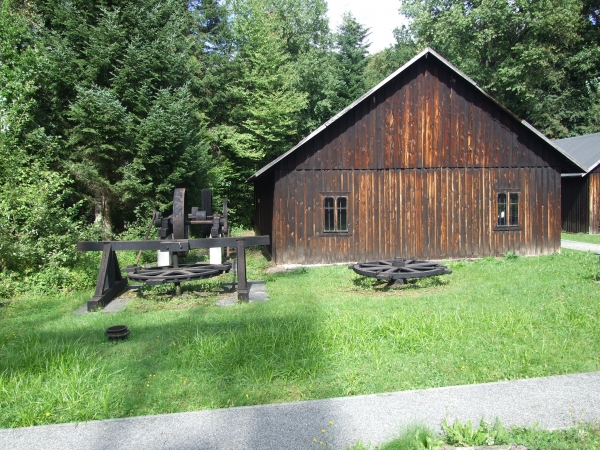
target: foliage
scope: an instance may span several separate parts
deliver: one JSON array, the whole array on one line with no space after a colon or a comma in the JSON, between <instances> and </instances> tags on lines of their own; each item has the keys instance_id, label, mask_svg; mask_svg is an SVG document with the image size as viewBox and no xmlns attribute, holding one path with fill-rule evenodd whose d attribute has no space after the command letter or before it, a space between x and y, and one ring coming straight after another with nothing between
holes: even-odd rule
<instances>
[{"instance_id":1,"label":"foliage","mask_svg":"<svg viewBox=\"0 0 600 450\"><path fill-rule=\"evenodd\" d=\"M508 434L497 419L494 423L489 423L482 419L477 427L473 427L471 421L467 420L464 424L456 419L451 426L445 418L442 425L446 442L452 445L463 446L482 446L480 445L490 446L508 443Z\"/></svg>"},{"instance_id":2,"label":"foliage","mask_svg":"<svg viewBox=\"0 0 600 450\"><path fill-rule=\"evenodd\" d=\"M355 20L351 13L345 13L336 35L336 46L337 52L335 56L341 82L341 90L338 95L343 100L343 106L346 106L361 96L366 90L366 86L364 74L367 63L368 48L370 44L365 41L370 31Z\"/></svg>"},{"instance_id":3,"label":"foliage","mask_svg":"<svg viewBox=\"0 0 600 450\"><path fill-rule=\"evenodd\" d=\"M533 450L544 450L548 449L559 450L586 450L600 447L600 429L597 424L588 424L584 423L570 428L549 431L541 429L536 426L530 427L513 427L504 429L497 419L494 426L504 430L505 437L503 441L525 446ZM395 448L417 449L424 448L422 443L414 442L411 438L413 433L404 433L396 440L376 446L365 445L360 441L346 450L385 450ZM430 436L434 446L428 448L439 448L444 444L457 444L456 440L445 433L438 438L429 430L423 427L423 435ZM452 426L451 436L458 434L464 436L461 430L468 427L456 420ZM476 441L472 439L463 439L463 442L470 442L468 449L472 447ZM412 427L417 430L422 427ZM472 424L470 427L472 432Z\"/></svg>"},{"instance_id":4,"label":"foliage","mask_svg":"<svg viewBox=\"0 0 600 450\"><path fill-rule=\"evenodd\" d=\"M435 450L439 449L443 442L440 438L435 435L432 431L425 426L421 425L414 425L403 431L399 437L390 442L379 447L382 450Z\"/></svg>"},{"instance_id":5,"label":"foliage","mask_svg":"<svg viewBox=\"0 0 600 450\"><path fill-rule=\"evenodd\" d=\"M188 87L191 78L195 45L189 32L190 20L181 1L174 0L158 3L140 0L133 2L114 2L109 5L90 3L38 2L38 11L44 26L40 33L40 44L45 45L48 51L36 80L41 87L35 96L38 107L33 118L46 134L61 141L51 153L38 145L32 145L30 153L37 158L46 160L53 170L70 174L75 181L78 194L95 205L96 220L101 221L106 232L121 231L124 222L132 220L134 207L144 204L147 209L168 207L171 199L173 187L186 184L192 197L198 196L204 181L201 177L210 164L201 118L196 111L196 103Z\"/></svg>"}]
</instances>

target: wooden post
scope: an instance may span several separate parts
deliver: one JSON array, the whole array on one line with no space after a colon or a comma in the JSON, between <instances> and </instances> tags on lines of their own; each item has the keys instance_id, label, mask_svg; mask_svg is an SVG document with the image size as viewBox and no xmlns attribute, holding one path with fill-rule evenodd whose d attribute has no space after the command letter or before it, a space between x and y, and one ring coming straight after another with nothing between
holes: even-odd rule
<instances>
[{"instance_id":1,"label":"wooden post","mask_svg":"<svg viewBox=\"0 0 600 450\"><path fill-rule=\"evenodd\" d=\"M237 279L238 281L237 286L238 298L238 302L245 302L249 301L249 293L247 285L246 271L245 248L245 239L238 239L237 242Z\"/></svg>"},{"instance_id":2,"label":"wooden post","mask_svg":"<svg viewBox=\"0 0 600 450\"><path fill-rule=\"evenodd\" d=\"M104 306L117 296L127 285L127 279L123 279L120 270L116 254L112 247L112 243L105 243L103 246L103 252L94 296L87 303L87 311L95 311L100 306Z\"/></svg>"}]
</instances>

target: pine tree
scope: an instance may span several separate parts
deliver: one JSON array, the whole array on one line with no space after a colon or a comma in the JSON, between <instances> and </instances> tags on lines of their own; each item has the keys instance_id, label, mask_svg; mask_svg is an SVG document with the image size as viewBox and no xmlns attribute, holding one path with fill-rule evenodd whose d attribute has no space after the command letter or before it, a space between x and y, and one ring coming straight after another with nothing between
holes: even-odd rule
<instances>
[{"instance_id":1,"label":"pine tree","mask_svg":"<svg viewBox=\"0 0 600 450\"><path fill-rule=\"evenodd\" d=\"M142 204L144 209L167 206L171 200L173 187L186 186L192 198L207 181L205 175L209 165L208 148L204 142L202 121L190 88L195 68L196 41L190 32L192 24L186 1L168 0L158 3L147 0L103 2L65 2L54 0L37 4L45 25L43 39L49 50L46 66L37 79L41 88L35 99L40 106L35 119L45 135L52 137L60 143L50 151L44 146L33 147L34 156L45 159L56 171L65 171L75 178L80 193L95 205L96 220L101 222L107 233L122 227L124 222L135 219L134 209Z\"/></svg>"},{"instance_id":2,"label":"pine tree","mask_svg":"<svg viewBox=\"0 0 600 450\"><path fill-rule=\"evenodd\" d=\"M369 34L369 30L355 20L351 13L344 13L342 24L339 27L336 36L336 46L337 52L335 55L340 79L342 83L338 94L342 101L344 106L349 104L361 96L366 90L366 86L364 74L367 64L368 48L371 44L365 41Z\"/></svg>"}]
</instances>

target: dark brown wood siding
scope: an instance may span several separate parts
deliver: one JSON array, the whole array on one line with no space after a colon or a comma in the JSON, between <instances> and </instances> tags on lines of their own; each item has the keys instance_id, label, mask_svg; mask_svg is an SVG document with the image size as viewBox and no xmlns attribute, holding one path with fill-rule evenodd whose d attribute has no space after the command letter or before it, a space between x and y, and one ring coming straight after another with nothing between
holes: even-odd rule
<instances>
[{"instance_id":1,"label":"dark brown wood siding","mask_svg":"<svg viewBox=\"0 0 600 450\"><path fill-rule=\"evenodd\" d=\"M588 185L589 183L589 233L596 234L600 233L600 166L586 176L589 178Z\"/></svg>"},{"instance_id":2,"label":"dark brown wood siding","mask_svg":"<svg viewBox=\"0 0 600 450\"><path fill-rule=\"evenodd\" d=\"M524 255L556 252L560 249L560 167L564 162L553 148L436 58L430 57L419 60L281 161L255 181L257 195L263 195L264 184L273 183L272 231L273 257L276 263L326 263L360 261L398 256L425 258L456 258L498 255L511 251ZM349 233L323 233L323 197L328 193L345 193L349 201ZM519 192L519 226L509 230L496 229L498 191Z\"/></svg>"},{"instance_id":3,"label":"dark brown wood siding","mask_svg":"<svg viewBox=\"0 0 600 450\"><path fill-rule=\"evenodd\" d=\"M455 167L561 167L559 153L513 118L494 102L473 88L474 87L442 64L431 58L420 60L343 116L278 164L276 168L286 170L366 170Z\"/></svg>"},{"instance_id":4,"label":"dark brown wood siding","mask_svg":"<svg viewBox=\"0 0 600 450\"><path fill-rule=\"evenodd\" d=\"M560 208L551 198L560 198L560 174L539 168L510 170L506 169L438 169L336 171L292 171L279 178L284 182L276 183L276 194L286 199L304 199L304 207L276 211L273 222L281 226L274 231L273 242L277 250L276 263L328 263L389 258L400 255L421 258L468 258L502 254L510 251L523 255L529 255L559 251L560 242ZM347 234L330 234L322 232L322 194L327 192L348 192L349 202L354 206L351 215L351 232ZM520 195L520 226L514 230L496 230L496 194L498 190L518 191ZM310 198L304 197L309 182L317 185L307 191L316 193Z\"/></svg>"},{"instance_id":5,"label":"dark brown wood siding","mask_svg":"<svg viewBox=\"0 0 600 450\"><path fill-rule=\"evenodd\" d=\"M275 200L274 194L273 171L264 176L263 183L255 184L254 199L254 227L257 235L266 235L273 236L274 199ZM274 243L271 238L271 244L267 248L272 256L274 253ZM281 211L281 205L277 204L277 211Z\"/></svg>"},{"instance_id":6,"label":"dark brown wood siding","mask_svg":"<svg viewBox=\"0 0 600 450\"><path fill-rule=\"evenodd\" d=\"M562 191L562 208L561 212L562 216L562 229L567 232L578 233L588 233L590 230L590 200L589 196L590 184L589 185L590 176L584 177L564 177L561 179Z\"/></svg>"}]
</instances>

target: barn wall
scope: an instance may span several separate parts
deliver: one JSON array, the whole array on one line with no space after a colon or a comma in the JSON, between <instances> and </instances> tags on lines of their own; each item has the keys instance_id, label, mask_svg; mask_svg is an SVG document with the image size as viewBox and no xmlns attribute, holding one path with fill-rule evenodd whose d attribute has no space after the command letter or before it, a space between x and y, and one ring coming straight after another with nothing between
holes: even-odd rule
<instances>
[{"instance_id":1,"label":"barn wall","mask_svg":"<svg viewBox=\"0 0 600 450\"><path fill-rule=\"evenodd\" d=\"M272 236L273 229L274 205L275 200L274 193L275 186L272 172L265 175L263 182L255 184L254 195L254 228L257 235L265 235ZM272 238L271 243L267 248L268 252L273 255L275 251L275 244ZM281 210L281 205L277 204L277 209Z\"/></svg>"},{"instance_id":2,"label":"barn wall","mask_svg":"<svg viewBox=\"0 0 600 450\"><path fill-rule=\"evenodd\" d=\"M590 197L590 176L584 177L563 177L561 180L561 191L562 205L561 214L562 230L574 233L588 233L590 230L591 218L590 214L591 210Z\"/></svg>"},{"instance_id":3,"label":"barn wall","mask_svg":"<svg viewBox=\"0 0 600 450\"><path fill-rule=\"evenodd\" d=\"M600 169L596 169L586 177L589 178L589 233L596 234L600 233Z\"/></svg>"},{"instance_id":4,"label":"barn wall","mask_svg":"<svg viewBox=\"0 0 600 450\"><path fill-rule=\"evenodd\" d=\"M561 167L558 152L517 121L496 104L437 60L430 58L420 60L343 116L278 164L278 168L292 170L317 170L356 169L367 170L452 167Z\"/></svg>"},{"instance_id":5,"label":"barn wall","mask_svg":"<svg viewBox=\"0 0 600 450\"><path fill-rule=\"evenodd\" d=\"M281 208L275 209L273 237L276 248L275 262L279 264L290 263L328 263L388 258L398 256L439 259L448 258L481 257L501 254L511 251L523 255L557 252L560 247L560 208L551 198L560 198L560 173L540 168L522 169L441 169L426 169L362 171L294 171L283 173L276 185L275 196L282 199ZM346 192L354 210L349 211L351 232L347 235L329 235L322 232L323 209L321 192ZM494 230L496 222L496 189L509 188L520 192L520 228L516 230Z\"/></svg>"},{"instance_id":6,"label":"barn wall","mask_svg":"<svg viewBox=\"0 0 600 450\"><path fill-rule=\"evenodd\" d=\"M426 258L456 258L498 255L511 251L525 255L556 252L560 247L560 175L558 169L563 163L558 152L504 110L435 58L421 59L278 163L269 171L272 181L264 174L254 182L259 198L265 184L274 183L272 221L273 257L276 263L326 263L367 260L400 256ZM346 235L324 235L322 194L327 192L347 192L351 209L349 213L351 231ZM520 208L521 226L516 230L493 230L496 218L496 188L520 189Z\"/></svg>"}]
</instances>

